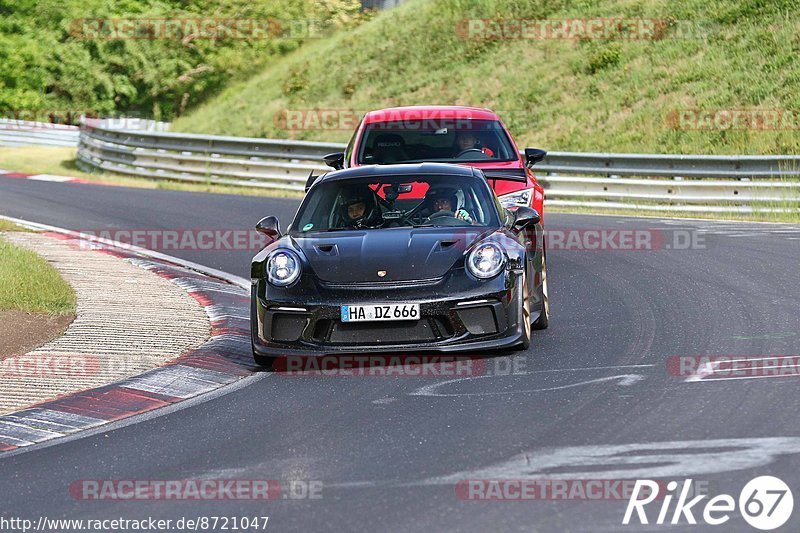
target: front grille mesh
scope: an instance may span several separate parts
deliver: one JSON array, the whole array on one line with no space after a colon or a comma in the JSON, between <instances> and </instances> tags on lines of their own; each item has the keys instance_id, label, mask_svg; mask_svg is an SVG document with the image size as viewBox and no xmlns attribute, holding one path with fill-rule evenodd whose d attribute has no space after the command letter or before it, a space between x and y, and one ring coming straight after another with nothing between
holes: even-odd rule
<instances>
[{"instance_id":1,"label":"front grille mesh","mask_svg":"<svg viewBox=\"0 0 800 533\"><path fill-rule=\"evenodd\" d=\"M445 339L453 335L452 327L440 317L425 317L418 321L387 322L343 323L337 320L324 321L328 324L318 324L315 330L315 340L322 343L356 345L387 344L398 344L428 342L433 342Z\"/></svg>"}]
</instances>

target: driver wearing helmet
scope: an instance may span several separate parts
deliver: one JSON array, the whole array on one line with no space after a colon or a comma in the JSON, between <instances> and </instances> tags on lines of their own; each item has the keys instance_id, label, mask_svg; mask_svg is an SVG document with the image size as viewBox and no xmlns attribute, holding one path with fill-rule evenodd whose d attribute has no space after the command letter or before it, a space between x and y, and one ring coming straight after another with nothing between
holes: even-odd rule
<instances>
[{"instance_id":1,"label":"driver wearing helmet","mask_svg":"<svg viewBox=\"0 0 800 533\"><path fill-rule=\"evenodd\" d=\"M455 190L450 188L432 188L426 195L426 201L432 210L432 215L439 212L452 213L450 216L474 225L474 219L466 209L461 208L457 208L458 204L458 200Z\"/></svg>"},{"instance_id":2,"label":"driver wearing helmet","mask_svg":"<svg viewBox=\"0 0 800 533\"><path fill-rule=\"evenodd\" d=\"M382 222L382 217L373 192L369 187L365 185L353 187L342 192L340 196L339 205L340 215L346 226L353 228L368 228L380 226Z\"/></svg>"},{"instance_id":3,"label":"driver wearing helmet","mask_svg":"<svg viewBox=\"0 0 800 533\"><path fill-rule=\"evenodd\" d=\"M456 136L456 158L468 151L473 150L479 151L483 154L491 158L494 157L494 152L487 147L480 147L480 141L476 135L470 131L461 131Z\"/></svg>"}]
</instances>

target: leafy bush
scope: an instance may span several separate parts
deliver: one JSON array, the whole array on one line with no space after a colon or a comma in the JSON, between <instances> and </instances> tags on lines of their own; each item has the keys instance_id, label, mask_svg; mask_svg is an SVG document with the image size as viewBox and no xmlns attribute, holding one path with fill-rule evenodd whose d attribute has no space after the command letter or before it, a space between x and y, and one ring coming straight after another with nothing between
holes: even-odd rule
<instances>
[{"instance_id":1,"label":"leafy bush","mask_svg":"<svg viewBox=\"0 0 800 533\"><path fill-rule=\"evenodd\" d=\"M0 115L24 118L45 110L87 112L104 115L121 114L171 120L220 90L229 82L246 76L319 36L315 34L341 27L355 27L370 16L362 12L358 0L230 0L222 3L210 0L163 0L107 2L103 0L0 0ZM82 19L179 19L196 19L201 17L229 19L275 21L266 37L257 39L226 38L214 39L200 38L188 28L186 33L163 39L114 39L112 32L93 31L99 27ZM90 30L92 36L110 36L102 39L85 38Z\"/></svg>"}]
</instances>

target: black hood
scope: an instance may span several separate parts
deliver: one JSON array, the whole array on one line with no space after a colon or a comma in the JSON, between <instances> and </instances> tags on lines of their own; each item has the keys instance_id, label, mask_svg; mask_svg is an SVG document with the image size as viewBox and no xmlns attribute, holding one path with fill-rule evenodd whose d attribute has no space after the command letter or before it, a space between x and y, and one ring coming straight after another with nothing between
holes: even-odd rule
<instances>
[{"instance_id":1,"label":"black hood","mask_svg":"<svg viewBox=\"0 0 800 533\"><path fill-rule=\"evenodd\" d=\"M474 242L494 230L488 228L454 227L433 228L399 228L361 231L354 230L298 237L292 240L309 261L314 272L321 280L337 283L352 283L376 281L402 281L428 279L441 277L462 259L464 253ZM386 276L380 277L377 271L386 271Z\"/></svg>"}]
</instances>

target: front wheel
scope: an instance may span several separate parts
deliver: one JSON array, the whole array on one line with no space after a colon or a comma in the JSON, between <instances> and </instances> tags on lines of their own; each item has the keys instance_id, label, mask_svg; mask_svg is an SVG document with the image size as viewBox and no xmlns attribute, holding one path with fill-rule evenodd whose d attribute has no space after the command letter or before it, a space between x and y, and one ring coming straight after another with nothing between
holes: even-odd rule
<instances>
[{"instance_id":1,"label":"front wheel","mask_svg":"<svg viewBox=\"0 0 800 533\"><path fill-rule=\"evenodd\" d=\"M517 346L517 349L522 350L526 350L530 347L531 339L531 324L530 299L528 287L528 281L527 270L523 272L523 278L521 286L519 319L522 323L523 327L523 333L520 342Z\"/></svg>"},{"instance_id":2,"label":"front wheel","mask_svg":"<svg viewBox=\"0 0 800 533\"><path fill-rule=\"evenodd\" d=\"M541 302L542 308L539 316L532 326L536 330L542 330L547 328L549 324L549 299L547 281L546 255L543 251L542 259L541 284L537 289L539 298Z\"/></svg>"}]
</instances>

